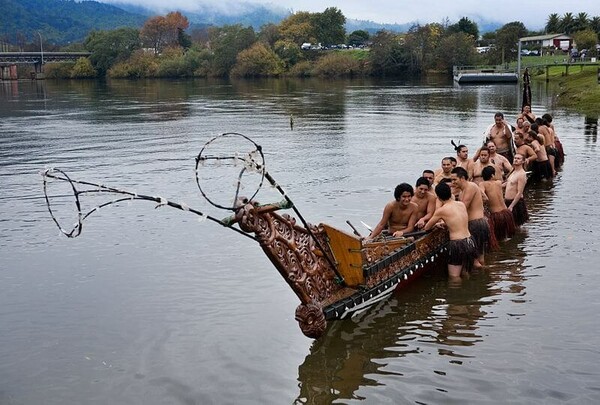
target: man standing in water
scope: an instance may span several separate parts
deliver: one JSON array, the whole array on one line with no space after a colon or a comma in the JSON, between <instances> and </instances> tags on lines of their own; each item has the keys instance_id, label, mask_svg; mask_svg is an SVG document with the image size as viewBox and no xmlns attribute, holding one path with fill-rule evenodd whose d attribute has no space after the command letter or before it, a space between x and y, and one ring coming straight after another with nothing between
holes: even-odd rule
<instances>
[{"instance_id":1,"label":"man standing in water","mask_svg":"<svg viewBox=\"0 0 600 405\"><path fill-rule=\"evenodd\" d=\"M450 241L448 245L448 274L451 279L459 279L463 271L469 272L477 255L475 244L468 228L468 214L465 205L461 202L453 201L451 190L447 183L440 183L435 188L435 193L442 204L435 211L432 217L424 226L424 230L428 230L432 228L442 219L449 232Z\"/></svg>"},{"instance_id":2,"label":"man standing in water","mask_svg":"<svg viewBox=\"0 0 600 405\"><path fill-rule=\"evenodd\" d=\"M527 180L526 172L523 167L524 157L518 152L515 156L513 163L513 172L507 177L506 186L504 197L508 210L512 212L513 218L516 226L520 226L526 222L529 218L527 209L524 198L524 191Z\"/></svg>"},{"instance_id":3,"label":"man standing in water","mask_svg":"<svg viewBox=\"0 0 600 405\"><path fill-rule=\"evenodd\" d=\"M497 112L494 117L495 123L488 127L485 133L486 139L493 141L497 149L497 153L507 158L509 162L512 162L511 142L512 132L511 128L506 122L502 113Z\"/></svg>"},{"instance_id":4,"label":"man standing in water","mask_svg":"<svg viewBox=\"0 0 600 405\"><path fill-rule=\"evenodd\" d=\"M413 231L417 218L417 214L419 209L417 205L411 201L414 194L413 187L407 183L401 183L395 189L394 194L395 200L386 204L381 220L373 230L367 239L373 239L381 233L385 228L393 237L401 237L405 234Z\"/></svg>"},{"instance_id":5,"label":"man standing in water","mask_svg":"<svg viewBox=\"0 0 600 405\"><path fill-rule=\"evenodd\" d=\"M463 167L457 167L452 170L452 185L460 192L459 197L460 201L464 203L468 213L468 229L474 240L477 248L478 256L474 263L475 268L483 267L484 262L484 256L489 247L490 239L490 230L488 222L484 215L484 211L482 194L478 186L473 182L468 181L468 173Z\"/></svg>"}]
</instances>

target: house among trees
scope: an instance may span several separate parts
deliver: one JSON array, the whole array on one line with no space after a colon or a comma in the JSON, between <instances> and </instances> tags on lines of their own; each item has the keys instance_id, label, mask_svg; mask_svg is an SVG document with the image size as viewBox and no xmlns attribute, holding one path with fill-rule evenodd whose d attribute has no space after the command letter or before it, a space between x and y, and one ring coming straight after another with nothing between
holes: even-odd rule
<instances>
[{"instance_id":1,"label":"house among trees","mask_svg":"<svg viewBox=\"0 0 600 405\"><path fill-rule=\"evenodd\" d=\"M569 35L563 33L561 34L550 34L527 37L520 38L521 43L523 48L540 50L540 52L545 51L561 50L566 51L570 49L573 45L573 38Z\"/></svg>"}]
</instances>

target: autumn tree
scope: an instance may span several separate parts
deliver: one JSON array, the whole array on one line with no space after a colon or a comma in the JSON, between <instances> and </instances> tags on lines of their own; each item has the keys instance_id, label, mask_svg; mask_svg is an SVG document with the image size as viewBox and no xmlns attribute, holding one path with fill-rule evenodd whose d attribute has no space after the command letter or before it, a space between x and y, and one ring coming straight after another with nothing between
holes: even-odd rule
<instances>
[{"instance_id":1,"label":"autumn tree","mask_svg":"<svg viewBox=\"0 0 600 405\"><path fill-rule=\"evenodd\" d=\"M316 32L312 23L311 13L307 12L297 12L279 23L279 32L283 40L291 41L299 45L306 42L313 43L317 41L317 37Z\"/></svg>"},{"instance_id":2,"label":"autumn tree","mask_svg":"<svg viewBox=\"0 0 600 405\"><path fill-rule=\"evenodd\" d=\"M251 47L242 51L238 54L236 63L231 70L231 76L238 77L266 77L277 76L283 73L284 67L283 61L271 49L261 42L257 42Z\"/></svg>"},{"instance_id":3,"label":"autumn tree","mask_svg":"<svg viewBox=\"0 0 600 405\"><path fill-rule=\"evenodd\" d=\"M179 40L181 36L180 32L182 32L189 27L189 23L186 17L177 11L168 13L166 16L158 16L152 17L145 22L140 32L140 36L144 44L149 48L153 48L155 54L160 54L165 47L170 46L175 46L179 45Z\"/></svg>"},{"instance_id":4,"label":"autumn tree","mask_svg":"<svg viewBox=\"0 0 600 405\"><path fill-rule=\"evenodd\" d=\"M419 25L415 25L409 29L405 39L405 45L407 50L411 56L411 70L416 71L421 71L433 67L435 63L435 51L439 44L444 30L442 24L432 23L423 26Z\"/></svg>"}]
</instances>

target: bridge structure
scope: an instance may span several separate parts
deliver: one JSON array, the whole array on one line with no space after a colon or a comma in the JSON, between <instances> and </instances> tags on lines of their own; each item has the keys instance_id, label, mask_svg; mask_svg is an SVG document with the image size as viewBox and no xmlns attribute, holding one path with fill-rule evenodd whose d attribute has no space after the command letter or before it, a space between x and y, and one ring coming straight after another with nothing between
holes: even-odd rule
<instances>
[{"instance_id":1,"label":"bridge structure","mask_svg":"<svg viewBox=\"0 0 600 405\"><path fill-rule=\"evenodd\" d=\"M17 80L17 65L34 65L34 72L32 72L32 78L39 79L45 79L43 69L44 63L52 62L75 61L82 57L88 57L92 54L89 52L42 52L0 52L0 80Z\"/></svg>"}]
</instances>

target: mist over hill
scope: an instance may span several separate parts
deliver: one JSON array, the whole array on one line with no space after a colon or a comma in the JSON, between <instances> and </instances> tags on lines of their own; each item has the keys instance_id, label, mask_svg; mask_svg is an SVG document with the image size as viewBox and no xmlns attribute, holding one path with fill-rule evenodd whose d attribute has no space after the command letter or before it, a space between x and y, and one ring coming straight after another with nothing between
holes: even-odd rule
<instances>
[{"instance_id":1,"label":"mist over hill","mask_svg":"<svg viewBox=\"0 0 600 405\"><path fill-rule=\"evenodd\" d=\"M0 0L0 41L15 44L22 44L36 41L39 33L46 43L62 45L73 42L81 42L93 30L108 30L124 27L140 28L149 17L156 15L163 15L170 11L181 11L189 20L191 29L209 26L217 26L239 24L253 27L257 30L266 23L278 24L284 19L291 15L293 11L276 5L241 2L235 2L235 8L225 6L232 3L224 3L221 8L199 0L192 11L169 9L167 4L157 8L142 7L124 1L112 1L108 3L90 0ZM383 29L396 32L405 32L414 24L383 24L365 20L347 19L346 28L348 33L358 30L365 30L372 34ZM480 24L480 33L496 29L501 25L496 23Z\"/></svg>"}]
</instances>

